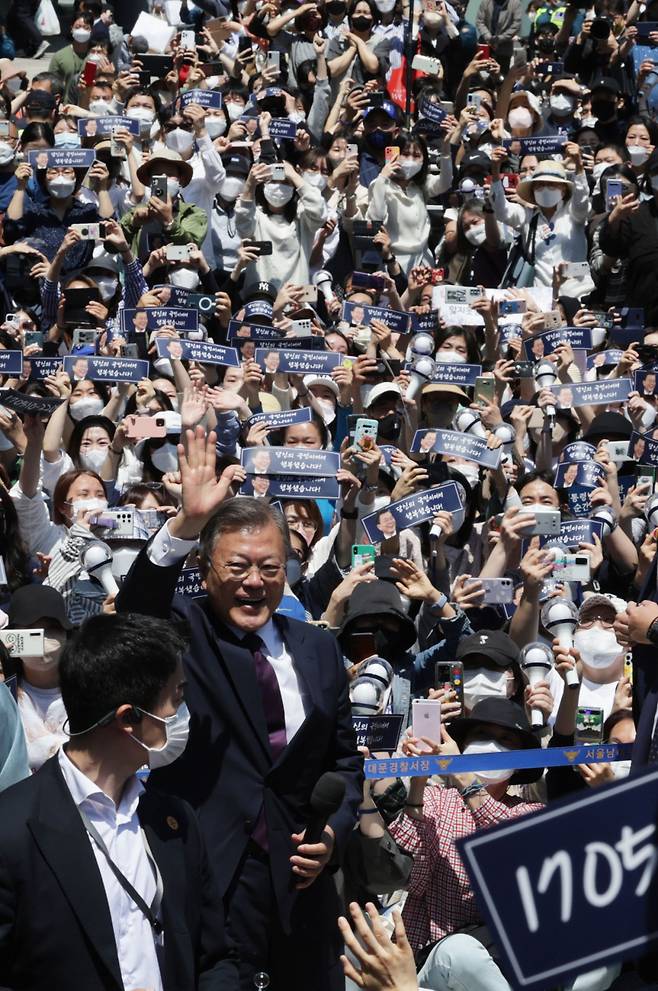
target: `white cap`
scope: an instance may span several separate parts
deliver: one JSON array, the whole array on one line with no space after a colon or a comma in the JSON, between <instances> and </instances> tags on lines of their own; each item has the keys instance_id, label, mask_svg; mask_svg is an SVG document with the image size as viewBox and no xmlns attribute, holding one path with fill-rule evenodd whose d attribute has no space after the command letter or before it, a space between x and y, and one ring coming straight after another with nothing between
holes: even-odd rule
<instances>
[{"instance_id":1,"label":"white cap","mask_svg":"<svg viewBox=\"0 0 658 991\"><path fill-rule=\"evenodd\" d=\"M325 387L331 390L338 399L339 395L339 389L337 384L331 377L327 376L309 374L303 377L303 385L308 389L315 385Z\"/></svg>"},{"instance_id":2,"label":"white cap","mask_svg":"<svg viewBox=\"0 0 658 991\"><path fill-rule=\"evenodd\" d=\"M388 393L394 393L401 397L402 397L402 392L399 386L391 382L383 382L375 385L371 390L364 406L369 407L380 397Z\"/></svg>"}]
</instances>

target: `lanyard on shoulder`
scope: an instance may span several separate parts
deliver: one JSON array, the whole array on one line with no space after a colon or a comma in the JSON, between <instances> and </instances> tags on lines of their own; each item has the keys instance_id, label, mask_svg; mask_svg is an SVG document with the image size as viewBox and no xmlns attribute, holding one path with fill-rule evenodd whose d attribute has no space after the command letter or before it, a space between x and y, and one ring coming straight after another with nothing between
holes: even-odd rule
<instances>
[{"instance_id":1,"label":"lanyard on shoulder","mask_svg":"<svg viewBox=\"0 0 658 991\"><path fill-rule=\"evenodd\" d=\"M140 829L146 854L155 875L156 883L156 891L150 907L115 863L98 831L84 811L78 807L79 813L86 830L104 856L109 867L119 884L141 911L148 921L157 940L161 940L163 933L163 927L158 917L162 901L164 887L161 873L153 855L144 830Z\"/></svg>"}]
</instances>

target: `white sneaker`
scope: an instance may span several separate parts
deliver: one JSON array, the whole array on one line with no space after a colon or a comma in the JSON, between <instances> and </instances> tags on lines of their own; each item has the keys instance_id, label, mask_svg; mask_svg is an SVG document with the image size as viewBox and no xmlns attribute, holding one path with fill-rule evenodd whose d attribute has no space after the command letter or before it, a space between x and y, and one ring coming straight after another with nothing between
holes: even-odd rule
<instances>
[{"instance_id":1,"label":"white sneaker","mask_svg":"<svg viewBox=\"0 0 658 991\"><path fill-rule=\"evenodd\" d=\"M40 44L38 48L32 57L35 59L39 59L47 50L49 47L49 41L43 40Z\"/></svg>"}]
</instances>

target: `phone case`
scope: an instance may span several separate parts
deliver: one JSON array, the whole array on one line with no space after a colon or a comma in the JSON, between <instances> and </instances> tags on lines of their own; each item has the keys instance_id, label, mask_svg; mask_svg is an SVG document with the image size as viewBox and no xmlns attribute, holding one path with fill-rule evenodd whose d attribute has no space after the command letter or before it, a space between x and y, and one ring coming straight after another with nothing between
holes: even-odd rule
<instances>
[{"instance_id":1,"label":"phone case","mask_svg":"<svg viewBox=\"0 0 658 991\"><path fill-rule=\"evenodd\" d=\"M415 699L412 702L412 734L419 740L418 747L422 752L430 753L432 749L422 742L421 737L440 743L441 739L441 705L439 700Z\"/></svg>"}]
</instances>

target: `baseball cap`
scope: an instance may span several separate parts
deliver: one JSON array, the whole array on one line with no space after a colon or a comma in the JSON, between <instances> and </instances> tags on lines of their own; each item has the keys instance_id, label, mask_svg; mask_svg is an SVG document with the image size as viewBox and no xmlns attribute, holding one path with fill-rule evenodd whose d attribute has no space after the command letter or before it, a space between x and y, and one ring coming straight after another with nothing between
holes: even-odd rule
<instances>
[{"instance_id":1,"label":"baseball cap","mask_svg":"<svg viewBox=\"0 0 658 991\"><path fill-rule=\"evenodd\" d=\"M277 289L273 284L264 280L256 283L251 286L242 294L245 303L255 300L268 300L273 303L277 295Z\"/></svg>"},{"instance_id":2,"label":"baseball cap","mask_svg":"<svg viewBox=\"0 0 658 991\"><path fill-rule=\"evenodd\" d=\"M339 391L337 383L329 376L316 375L310 374L303 377L303 384L307 389L315 385L329 388L335 395L337 399L339 395Z\"/></svg>"},{"instance_id":3,"label":"baseball cap","mask_svg":"<svg viewBox=\"0 0 658 991\"><path fill-rule=\"evenodd\" d=\"M518 660L519 649L515 642L504 632L497 630L483 630L462 639L457 647L456 656L457 660L463 660L473 655L482 655L493 661L501 667L506 667Z\"/></svg>"},{"instance_id":4,"label":"baseball cap","mask_svg":"<svg viewBox=\"0 0 658 991\"><path fill-rule=\"evenodd\" d=\"M609 91L618 97L621 93L621 89L619 84L613 77L601 77L591 88L591 92L593 93L597 90L603 89Z\"/></svg>"},{"instance_id":5,"label":"baseball cap","mask_svg":"<svg viewBox=\"0 0 658 991\"><path fill-rule=\"evenodd\" d=\"M73 628L67 617L63 596L55 589L49 586L33 584L20 587L12 594L9 605L9 628L16 628L27 627L36 622L43 619L52 620L57 623L65 630L69 630Z\"/></svg>"},{"instance_id":6,"label":"baseball cap","mask_svg":"<svg viewBox=\"0 0 658 991\"><path fill-rule=\"evenodd\" d=\"M369 393L365 408L369 408L377 399L386 394L393 393L400 397L403 395L399 386L392 382L382 382L375 385Z\"/></svg>"},{"instance_id":7,"label":"baseball cap","mask_svg":"<svg viewBox=\"0 0 658 991\"><path fill-rule=\"evenodd\" d=\"M384 100L380 106L370 106L365 112L364 118L367 118L369 114L379 110L385 112L389 117L397 122L398 120L398 110L395 104L390 101Z\"/></svg>"}]
</instances>

